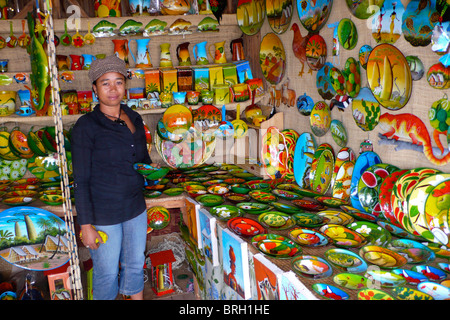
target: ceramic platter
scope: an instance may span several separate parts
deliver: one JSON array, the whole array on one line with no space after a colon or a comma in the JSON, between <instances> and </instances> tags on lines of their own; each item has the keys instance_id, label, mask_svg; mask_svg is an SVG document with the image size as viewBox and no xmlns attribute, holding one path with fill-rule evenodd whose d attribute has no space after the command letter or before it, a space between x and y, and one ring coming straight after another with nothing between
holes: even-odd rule
<instances>
[{"instance_id":1,"label":"ceramic platter","mask_svg":"<svg viewBox=\"0 0 450 320\"><path fill-rule=\"evenodd\" d=\"M252 219L241 217L235 217L228 220L227 225L229 228L237 234L243 236L253 236L266 233L266 229L259 223L256 221Z\"/></svg>"},{"instance_id":2,"label":"ceramic platter","mask_svg":"<svg viewBox=\"0 0 450 320\"><path fill-rule=\"evenodd\" d=\"M263 203L246 202L242 202L237 204L236 203L236 207L244 211L249 214L253 214L258 215L266 211L268 211L272 208L271 205Z\"/></svg>"},{"instance_id":3,"label":"ceramic platter","mask_svg":"<svg viewBox=\"0 0 450 320\"><path fill-rule=\"evenodd\" d=\"M436 241L437 242L445 244L448 249L450 246L450 228L449 224L450 218L450 212L448 209L448 205L442 205L446 195L450 194L450 184L447 180L440 183L431 190L426 198L425 207L425 218L430 234L424 231L420 234L427 239L432 238L431 233Z\"/></svg>"},{"instance_id":4,"label":"ceramic platter","mask_svg":"<svg viewBox=\"0 0 450 320\"><path fill-rule=\"evenodd\" d=\"M280 83L285 74L286 66L286 59L285 50L282 42L278 36L274 33L267 33L262 40L260 47L259 58L260 56L260 63L263 75L268 82L274 85Z\"/></svg>"},{"instance_id":5,"label":"ceramic platter","mask_svg":"<svg viewBox=\"0 0 450 320\"><path fill-rule=\"evenodd\" d=\"M297 0L297 10L300 21L304 28L310 32L314 33L318 33L321 28L325 25L332 10L333 0L321 0L313 1Z\"/></svg>"},{"instance_id":6,"label":"ceramic platter","mask_svg":"<svg viewBox=\"0 0 450 320\"><path fill-rule=\"evenodd\" d=\"M332 239L334 244L339 247L352 248L357 248L362 246L367 243L367 239L362 235L342 225L326 224L318 230L323 233Z\"/></svg>"},{"instance_id":7,"label":"ceramic platter","mask_svg":"<svg viewBox=\"0 0 450 320\"><path fill-rule=\"evenodd\" d=\"M310 117L310 125L312 133L318 137L324 136L329 130L331 123L331 111L329 105L324 101L318 101L314 106L311 112Z\"/></svg>"},{"instance_id":8,"label":"ceramic platter","mask_svg":"<svg viewBox=\"0 0 450 320\"><path fill-rule=\"evenodd\" d=\"M321 283L315 283L312 285L312 289L318 294L324 298L330 300L348 300L349 296L346 292L339 288L335 286L329 284Z\"/></svg>"},{"instance_id":9,"label":"ceramic platter","mask_svg":"<svg viewBox=\"0 0 450 320\"><path fill-rule=\"evenodd\" d=\"M283 178L287 173L287 162L288 152L284 135L275 127L273 126L267 129L262 138L261 147L261 161L265 170L266 174L272 179L279 178Z\"/></svg>"},{"instance_id":10,"label":"ceramic platter","mask_svg":"<svg viewBox=\"0 0 450 320\"><path fill-rule=\"evenodd\" d=\"M297 212L292 214L292 217L295 221L298 226L312 228L319 227L329 222L329 219L315 213L307 212Z\"/></svg>"},{"instance_id":11,"label":"ceramic platter","mask_svg":"<svg viewBox=\"0 0 450 320\"><path fill-rule=\"evenodd\" d=\"M408 262L405 257L395 252L384 247L376 246L372 245L368 245L361 248L359 252L359 255L369 262L382 268L389 269L400 268Z\"/></svg>"},{"instance_id":12,"label":"ceramic platter","mask_svg":"<svg viewBox=\"0 0 450 320\"><path fill-rule=\"evenodd\" d=\"M292 19L294 7L294 0L286 0L282 1L270 0L266 0L266 13L269 24L272 30L277 34L281 34L285 32L289 27Z\"/></svg>"},{"instance_id":13,"label":"ceramic platter","mask_svg":"<svg viewBox=\"0 0 450 320\"><path fill-rule=\"evenodd\" d=\"M240 217L244 214L243 213L240 209L234 206L230 205L217 205L219 206L215 206L210 209L210 213L214 216L218 217L218 219L223 220L228 220L235 217Z\"/></svg>"},{"instance_id":14,"label":"ceramic platter","mask_svg":"<svg viewBox=\"0 0 450 320\"><path fill-rule=\"evenodd\" d=\"M241 31L247 35L253 35L259 32L264 22L266 15L266 0L239 0L237 4L236 15L238 25ZM249 18L249 12L252 13L252 19Z\"/></svg>"},{"instance_id":15,"label":"ceramic platter","mask_svg":"<svg viewBox=\"0 0 450 320\"><path fill-rule=\"evenodd\" d=\"M268 228L276 230L283 230L291 228L295 223L294 219L289 215L285 213L281 212L273 211L269 211L263 213L258 216L258 221L263 225Z\"/></svg>"},{"instance_id":16,"label":"ceramic platter","mask_svg":"<svg viewBox=\"0 0 450 320\"><path fill-rule=\"evenodd\" d=\"M330 186L332 178L332 174L334 169L334 154L332 148L327 144L322 144L316 151L311 165L310 178L310 186L311 190L318 192L322 195L326 193Z\"/></svg>"},{"instance_id":17,"label":"ceramic platter","mask_svg":"<svg viewBox=\"0 0 450 320\"><path fill-rule=\"evenodd\" d=\"M354 290L360 290L367 287L367 278L358 274L356 274L344 272L345 273L340 273L335 275L333 278L333 282L344 288Z\"/></svg>"},{"instance_id":18,"label":"ceramic platter","mask_svg":"<svg viewBox=\"0 0 450 320\"><path fill-rule=\"evenodd\" d=\"M385 43L377 46L370 53L367 64L367 77L369 86L374 96L382 106L390 110L398 110L404 107L409 100L412 90L412 78L409 65L403 54L395 46Z\"/></svg>"},{"instance_id":19,"label":"ceramic platter","mask_svg":"<svg viewBox=\"0 0 450 320\"><path fill-rule=\"evenodd\" d=\"M295 181L300 188L304 188L309 185L309 176L311 164L313 159L313 155L315 151L316 146L314 138L312 134L307 132L301 133L297 140L294 153L294 161L293 165L294 175Z\"/></svg>"},{"instance_id":20,"label":"ceramic platter","mask_svg":"<svg viewBox=\"0 0 450 320\"><path fill-rule=\"evenodd\" d=\"M416 241L409 239L395 239L390 242L386 247L391 250L398 253L403 255L407 260L409 264L427 263L435 260L436 256L432 250L426 246Z\"/></svg>"},{"instance_id":21,"label":"ceramic platter","mask_svg":"<svg viewBox=\"0 0 450 320\"><path fill-rule=\"evenodd\" d=\"M291 266L293 271L297 274L303 277L310 279L320 279L328 277L332 275L333 271L332 266L324 259L317 256L307 255L302 255L294 258L291 262Z\"/></svg>"},{"instance_id":22,"label":"ceramic platter","mask_svg":"<svg viewBox=\"0 0 450 320\"><path fill-rule=\"evenodd\" d=\"M287 238L283 236L274 234L260 234L252 237L251 241L252 245L256 248L261 252L271 257L280 259L284 259L291 258L297 256L303 252L300 246Z\"/></svg>"},{"instance_id":23,"label":"ceramic platter","mask_svg":"<svg viewBox=\"0 0 450 320\"><path fill-rule=\"evenodd\" d=\"M40 208L25 206L19 206L14 208L6 209L0 213L0 222L1 227L0 231L4 238L5 238L3 252L8 253L0 255L4 260L13 265L20 268L29 270L40 271L51 270L60 267L66 263L70 258L68 253L69 249L64 245L68 242L65 236L67 232L64 221L62 219L50 212ZM23 239L28 245L16 245L14 239ZM59 234L54 231L49 233L45 230L59 230ZM58 236L62 238L58 244ZM45 248L45 250L40 249Z\"/></svg>"},{"instance_id":24,"label":"ceramic platter","mask_svg":"<svg viewBox=\"0 0 450 320\"><path fill-rule=\"evenodd\" d=\"M313 229L309 228L295 228L290 230L288 235L290 239L302 246L311 247L326 246L332 241L327 236Z\"/></svg>"},{"instance_id":25,"label":"ceramic platter","mask_svg":"<svg viewBox=\"0 0 450 320\"><path fill-rule=\"evenodd\" d=\"M367 244L375 245L384 246L390 242L392 238L392 236L389 231L374 223L365 221L356 221L347 225L347 227L363 235L369 240Z\"/></svg>"},{"instance_id":26,"label":"ceramic platter","mask_svg":"<svg viewBox=\"0 0 450 320\"><path fill-rule=\"evenodd\" d=\"M369 270L365 273L365 277L370 281L371 281L373 285L377 286L386 287L393 287L402 286L406 284L406 280L401 275L397 275L396 273L389 271L377 269L372 269L370 270Z\"/></svg>"},{"instance_id":27,"label":"ceramic platter","mask_svg":"<svg viewBox=\"0 0 450 320\"><path fill-rule=\"evenodd\" d=\"M277 196L269 192L262 191L258 190L254 190L249 192L250 197L255 200L262 203L270 203L276 201L277 201Z\"/></svg>"},{"instance_id":28,"label":"ceramic platter","mask_svg":"<svg viewBox=\"0 0 450 320\"><path fill-rule=\"evenodd\" d=\"M162 118L162 122L167 130L172 133L181 134L187 131L191 127L193 119L191 111L185 106L180 104L174 104L168 108L164 113Z\"/></svg>"},{"instance_id":29,"label":"ceramic platter","mask_svg":"<svg viewBox=\"0 0 450 320\"><path fill-rule=\"evenodd\" d=\"M360 154L356 160L351 181L350 193L350 197L351 205L355 208L364 211L364 209L361 205L359 201L358 193L358 189L357 189L360 178L364 171L371 166L382 162L380 157L375 152L371 151L367 151Z\"/></svg>"},{"instance_id":30,"label":"ceramic platter","mask_svg":"<svg viewBox=\"0 0 450 320\"><path fill-rule=\"evenodd\" d=\"M328 219L328 223L336 225L346 225L354 221L354 218L350 215L342 211L333 209L328 209L324 210L321 210L318 214L318 215L327 219Z\"/></svg>"},{"instance_id":31,"label":"ceramic platter","mask_svg":"<svg viewBox=\"0 0 450 320\"><path fill-rule=\"evenodd\" d=\"M408 204L408 218L410 223L409 225L421 236L430 241L450 246L449 241L449 232L445 233L445 229L437 229L432 232L429 227L426 218L427 214L439 216L439 212L444 212L442 221L448 221L448 208L443 207L443 210L438 210L438 207L434 207L435 211L426 211L426 200L438 184L450 185L450 174L444 174L437 173L437 174L426 177L417 184L407 198Z\"/></svg>"},{"instance_id":32,"label":"ceramic platter","mask_svg":"<svg viewBox=\"0 0 450 320\"><path fill-rule=\"evenodd\" d=\"M368 266L364 259L357 254L349 250L342 248L333 248L326 251L324 255L325 259L338 268L350 273L362 273L367 270Z\"/></svg>"},{"instance_id":33,"label":"ceramic platter","mask_svg":"<svg viewBox=\"0 0 450 320\"><path fill-rule=\"evenodd\" d=\"M391 223L397 225L397 227L400 227L397 222L393 214L391 202L391 198L394 186L397 179L408 171L406 168L402 170L396 171L390 174L381 182L379 190L379 199L380 209L385 219Z\"/></svg>"}]
</instances>

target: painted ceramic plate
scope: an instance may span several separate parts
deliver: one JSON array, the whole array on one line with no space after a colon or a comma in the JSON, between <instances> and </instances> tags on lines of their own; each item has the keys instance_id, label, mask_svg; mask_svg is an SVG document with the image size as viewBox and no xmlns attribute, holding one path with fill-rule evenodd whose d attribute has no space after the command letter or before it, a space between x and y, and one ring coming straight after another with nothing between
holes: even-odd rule
<instances>
[{"instance_id":1,"label":"painted ceramic plate","mask_svg":"<svg viewBox=\"0 0 450 320\"><path fill-rule=\"evenodd\" d=\"M320 197L315 197L316 200L326 206L332 208L338 208L344 205L348 205L348 202L339 198L337 198L326 196L318 196Z\"/></svg>"},{"instance_id":2,"label":"painted ceramic plate","mask_svg":"<svg viewBox=\"0 0 450 320\"><path fill-rule=\"evenodd\" d=\"M436 10L434 1L425 3L425 7L419 0L413 0L408 3L402 17L403 20L402 25L402 32L405 39L407 41L413 46L426 46L430 44L434 27L439 21L439 15Z\"/></svg>"},{"instance_id":3,"label":"painted ceramic plate","mask_svg":"<svg viewBox=\"0 0 450 320\"><path fill-rule=\"evenodd\" d=\"M359 291L357 295L358 300L395 300L391 295L382 290L378 289L367 288Z\"/></svg>"},{"instance_id":4,"label":"painted ceramic plate","mask_svg":"<svg viewBox=\"0 0 450 320\"><path fill-rule=\"evenodd\" d=\"M382 162L380 157L374 152L370 151L366 151L359 155L356 161L351 181L351 189L350 198L352 206L357 209L364 211L364 210L359 201L358 192L357 187L361 176L365 170L371 166Z\"/></svg>"},{"instance_id":5,"label":"painted ceramic plate","mask_svg":"<svg viewBox=\"0 0 450 320\"><path fill-rule=\"evenodd\" d=\"M333 140L335 141L337 145L341 147L345 147L347 145L348 139L347 132L343 124L340 120L334 119L333 119L330 124L330 129Z\"/></svg>"},{"instance_id":6,"label":"painted ceramic plate","mask_svg":"<svg viewBox=\"0 0 450 320\"><path fill-rule=\"evenodd\" d=\"M430 280L427 277L420 273L412 270L407 269L397 268L398 269L394 269L391 271L401 276L405 279L408 284L413 285L417 285L422 282Z\"/></svg>"},{"instance_id":7,"label":"painted ceramic plate","mask_svg":"<svg viewBox=\"0 0 450 320\"><path fill-rule=\"evenodd\" d=\"M290 240L282 236L273 234L260 234L252 237L251 242L253 246L263 253L271 257L276 258L282 259L291 258L298 255L302 253L302 248L298 245Z\"/></svg>"},{"instance_id":8,"label":"painted ceramic plate","mask_svg":"<svg viewBox=\"0 0 450 320\"><path fill-rule=\"evenodd\" d=\"M209 207L213 207L222 204L224 201L223 197L222 197L218 195L209 194L206 194L195 197L197 198L194 199L199 202L204 206Z\"/></svg>"},{"instance_id":9,"label":"painted ceramic plate","mask_svg":"<svg viewBox=\"0 0 450 320\"><path fill-rule=\"evenodd\" d=\"M34 197L16 196L18 197L14 197L4 198L2 201L2 203L9 206L24 206L29 204L36 200L36 198Z\"/></svg>"},{"instance_id":10,"label":"painted ceramic plate","mask_svg":"<svg viewBox=\"0 0 450 320\"><path fill-rule=\"evenodd\" d=\"M329 237L313 229L307 228L295 228L290 230L288 235L290 239L302 246L313 247L324 246L330 243Z\"/></svg>"},{"instance_id":11,"label":"painted ceramic plate","mask_svg":"<svg viewBox=\"0 0 450 320\"><path fill-rule=\"evenodd\" d=\"M275 127L273 126L267 129L262 138L261 147L261 161L265 170L265 172L271 179L278 178L283 178L287 173L287 162L288 152L284 135Z\"/></svg>"},{"instance_id":12,"label":"painted ceramic plate","mask_svg":"<svg viewBox=\"0 0 450 320\"><path fill-rule=\"evenodd\" d=\"M372 282L372 285L376 286L387 287L393 287L402 286L407 283L406 282L406 281L403 277L392 272L383 270L372 269L370 270L366 271L365 276L368 280Z\"/></svg>"},{"instance_id":13,"label":"painted ceramic plate","mask_svg":"<svg viewBox=\"0 0 450 320\"><path fill-rule=\"evenodd\" d=\"M39 197L39 200L48 205L60 205L63 203L64 199L62 196L63 195L51 194L43 194L43 195Z\"/></svg>"},{"instance_id":14,"label":"painted ceramic plate","mask_svg":"<svg viewBox=\"0 0 450 320\"><path fill-rule=\"evenodd\" d=\"M321 283L313 283L312 288L316 293L325 298L329 300L347 300L349 299L349 295L344 291L332 285Z\"/></svg>"},{"instance_id":15,"label":"painted ceramic plate","mask_svg":"<svg viewBox=\"0 0 450 320\"><path fill-rule=\"evenodd\" d=\"M440 183L431 190L426 198L425 207L425 217L429 232L422 232L421 234L424 238L429 239L433 238L439 243L445 244L448 249L450 246L450 228L449 230L450 212L448 202L448 195L450 192L450 184L448 180Z\"/></svg>"},{"instance_id":16,"label":"painted ceramic plate","mask_svg":"<svg viewBox=\"0 0 450 320\"><path fill-rule=\"evenodd\" d=\"M197 128L197 129L206 134L211 134L215 132L219 127L219 125L222 120L222 116L221 112L218 108L213 105L203 105L197 109L193 113L193 118L194 124Z\"/></svg>"},{"instance_id":17,"label":"painted ceramic plate","mask_svg":"<svg viewBox=\"0 0 450 320\"><path fill-rule=\"evenodd\" d=\"M376 216L379 216L381 213L381 206L379 202L379 194L380 186L383 180L390 174L394 172L399 170L399 168L395 166L388 164L383 163L379 163L371 166L362 173L357 187L358 191L358 195L359 201L365 212L371 213Z\"/></svg>"},{"instance_id":18,"label":"painted ceramic plate","mask_svg":"<svg viewBox=\"0 0 450 320\"><path fill-rule=\"evenodd\" d=\"M304 0L297 0L297 10L300 21L304 28L310 32L318 33L321 28L325 25L332 10L333 0L319 0L312 2Z\"/></svg>"},{"instance_id":19,"label":"painted ceramic plate","mask_svg":"<svg viewBox=\"0 0 450 320\"><path fill-rule=\"evenodd\" d=\"M404 11L404 7L402 3L397 1L391 0L385 0L381 5L379 10L373 14L372 19L372 35L377 43L383 43L392 44L396 42L400 38L402 34L402 18Z\"/></svg>"},{"instance_id":20,"label":"painted ceramic plate","mask_svg":"<svg viewBox=\"0 0 450 320\"><path fill-rule=\"evenodd\" d=\"M353 118L357 126L364 131L371 131L377 126L381 112L380 108L380 104L374 96L372 92L368 87L364 87L360 89L359 93L352 101L352 112Z\"/></svg>"},{"instance_id":21,"label":"painted ceramic plate","mask_svg":"<svg viewBox=\"0 0 450 320\"><path fill-rule=\"evenodd\" d=\"M210 213L214 216L218 217L221 220L228 220L235 217L239 217L243 215L242 211L238 208L234 206L230 205L217 205L219 206L215 206L210 209Z\"/></svg>"},{"instance_id":22,"label":"painted ceramic plate","mask_svg":"<svg viewBox=\"0 0 450 320\"><path fill-rule=\"evenodd\" d=\"M329 62L325 62L323 67L318 70L316 76L316 85L319 95L325 100L330 100L334 97L336 96L336 92L332 84L332 82L330 76L330 71L334 68L333 64Z\"/></svg>"},{"instance_id":23,"label":"painted ceramic plate","mask_svg":"<svg viewBox=\"0 0 450 320\"><path fill-rule=\"evenodd\" d=\"M258 221L263 225L268 228L279 230L284 230L292 227L295 223L294 219L289 215L281 212L273 211L269 211L263 213L258 216Z\"/></svg>"},{"instance_id":24,"label":"painted ceramic plate","mask_svg":"<svg viewBox=\"0 0 450 320\"><path fill-rule=\"evenodd\" d=\"M148 231L149 231L153 230L151 229L160 230L168 226L170 222L171 216L170 218L170 213L168 209L162 206L155 206L147 209L147 225Z\"/></svg>"},{"instance_id":25,"label":"painted ceramic plate","mask_svg":"<svg viewBox=\"0 0 450 320\"><path fill-rule=\"evenodd\" d=\"M172 133L181 134L189 130L192 124L193 119L191 111L185 106L180 104L176 104L169 107L164 113L162 118L162 122L167 130Z\"/></svg>"},{"instance_id":26,"label":"painted ceramic plate","mask_svg":"<svg viewBox=\"0 0 450 320\"><path fill-rule=\"evenodd\" d=\"M369 56L367 64L367 77L369 86L374 96L382 106L390 110L398 110L404 107L409 100L412 89L412 79L409 65L405 57L395 46L388 44L380 44L373 49Z\"/></svg>"},{"instance_id":27,"label":"painted ceramic plate","mask_svg":"<svg viewBox=\"0 0 450 320\"><path fill-rule=\"evenodd\" d=\"M358 274L348 273L340 273L336 275L333 278L334 283L338 284L338 285L347 289L356 290L360 290L367 287L367 280L368 279L363 276Z\"/></svg>"},{"instance_id":28,"label":"painted ceramic plate","mask_svg":"<svg viewBox=\"0 0 450 320\"><path fill-rule=\"evenodd\" d=\"M319 34L315 34L310 36L306 45L306 61L309 67L313 70L318 70L323 67L326 60L327 54L327 46L325 41L323 37Z\"/></svg>"},{"instance_id":29,"label":"painted ceramic plate","mask_svg":"<svg viewBox=\"0 0 450 320\"><path fill-rule=\"evenodd\" d=\"M224 194L229 192L229 190L226 184L214 184L216 185L212 185L207 188L207 191L212 194L219 195L224 195Z\"/></svg>"},{"instance_id":30,"label":"painted ceramic plate","mask_svg":"<svg viewBox=\"0 0 450 320\"><path fill-rule=\"evenodd\" d=\"M292 217L295 221L298 226L312 228L319 227L329 222L329 219L315 213L307 212L296 212L292 214Z\"/></svg>"},{"instance_id":31,"label":"painted ceramic plate","mask_svg":"<svg viewBox=\"0 0 450 320\"><path fill-rule=\"evenodd\" d=\"M328 105L325 101L318 101L314 106L311 112L310 117L310 122L311 130L313 134L319 137L325 135L328 131L330 127L331 121L331 113L330 109Z\"/></svg>"},{"instance_id":32,"label":"painted ceramic plate","mask_svg":"<svg viewBox=\"0 0 450 320\"><path fill-rule=\"evenodd\" d=\"M366 45L361 46L361 47L358 54L358 58L361 66L365 69L367 68L367 63L369 55L373 48L369 45L366 44Z\"/></svg>"},{"instance_id":33,"label":"painted ceramic plate","mask_svg":"<svg viewBox=\"0 0 450 320\"><path fill-rule=\"evenodd\" d=\"M370 222L362 221L358 221L350 223L347 227L361 234L370 240L369 241L368 244L373 245L384 246L391 241L392 237L389 231L376 224Z\"/></svg>"},{"instance_id":34,"label":"painted ceramic plate","mask_svg":"<svg viewBox=\"0 0 450 320\"><path fill-rule=\"evenodd\" d=\"M333 270L330 264L324 259L317 256L307 255L303 255L295 258L291 261L291 267L294 272L303 277L310 279L320 279L328 277L332 275Z\"/></svg>"},{"instance_id":35,"label":"painted ceramic plate","mask_svg":"<svg viewBox=\"0 0 450 320\"><path fill-rule=\"evenodd\" d=\"M294 155L296 144L296 142L299 136L299 133L292 129L283 129L280 133L284 135L287 151L286 166L286 170L285 179L290 180L294 180Z\"/></svg>"},{"instance_id":36,"label":"painted ceramic plate","mask_svg":"<svg viewBox=\"0 0 450 320\"><path fill-rule=\"evenodd\" d=\"M315 198L315 197L319 196L323 195L322 194L316 191L311 190L306 188L299 188L301 189L297 189L296 192L305 197ZM303 203L300 201L296 201L296 203L301 204ZM305 203L305 204L309 204L308 199ZM316 201L315 203L317 203Z\"/></svg>"},{"instance_id":37,"label":"painted ceramic plate","mask_svg":"<svg viewBox=\"0 0 450 320\"><path fill-rule=\"evenodd\" d=\"M224 198L225 199L231 202L236 204L242 202L247 202L251 199L249 195L245 194L241 194L230 192L229 192L222 195Z\"/></svg>"},{"instance_id":38,"label":"painted ceramic plate","mask_svg":"<svg viewBox=\"0 0 450 320\"><path fill-rule=\"evenodd\" d=\"M309 177L310 167L313 159L313 155L315 151L315 142L312 133L305 132L301 134L297 140L294 153L294 161L293 165L294 175L295 181L300 188L304 188L309 185Z\"/></svg>"},{"instance_id":39,"label":"painted ceramic plate","mask_svg":"<svg viewBox=\"0 0 450 320\"><path fill-rule=\"evenodd\" d=\"M358 34L356 26L352 20L348 18L344 18L340 20L340 21L337 28L338 40L340 44L343 48L347 50L351 50L356 46L358 39Z\"/></svg>"},{"instance_id":40,"label":"painted ceramic plate","mask_svg":"<svg viewBox=\"0 0 450 320\"><path fill-rule=\"evenodd\" d=\"M296 206L285 203L279 202L271 202L271 204L270 204L275 210L290 214L296 213L300 211L301 210L297 207Z\"/></svg>"},{"instance_id":41,"label":"painted ceramic plate","mask_svg":"<svg viewBox=\"0 0 450 320\"><path fill-rule=\"evenodd\" d=\"M241 236L254 236L260 234L266 233L265 229L261 224L256 221L252 219L241 217L235 217L228 220L227 225L229 228L237 234Z\"/></svg>"},{"instance_id":42,"label":"painted ceramic plate","mask_svg":"<svg viewBox=\"0 0 450 320\"><path fill-rule=\"evenodd\" d=\"M62 219L50 212L36 207L22 206L3 210L0 215L1 234L7 239L11 241L5 241L1 256L5 261L11 264L23 269L39 271L50 270L57 268L65 264L70 258L68 253L69 249L65 245L68 241L65 235L67 232L64 221ZM23 238L27 240L27 245L16 245L15 241L12 241L16 237ZM49 232L45 230L59 230L59 232ZM60 241L58 244L58 237L61 237ZM41 248L46 248L42 252Z\"/></svg>"},{"instance_id":43,"label":"painted ceramic plate","mask_svg":"<svg viewBox=\"0 0 450 320\"><path fill-rule=\"evenodd\" d=\"M237 4L236 15L238 25L242 32L250 36L255 34L259 32L264 22L266 14L266 0L239 0Z\"/></svg>"},{"instance_id":44,"label":"painted ceramic plate","mask_svg":"<svg viewBox=\"0 0 450 320\"><path fill-rule=\"evenodd\" d=\"M297 97L296 104L298 110L301 115L305 116L309 116L314 106L314 102L312 98L305 93L304 94Z\"/></svg>"},{"instance_id":45,"label":"painted ceramic plate","mask_svg":"<svg viewBox=\"0 0 450 320\"><path fill-rule=\"evenodd\" d=\"M399 254L393 251L383 247L370 245L368 245L361 248L359 252L359 255L369 262L382 268L391 269L395 268L399 268L407 263L406 258Z\"/></svg>"},{"instance_id":46,"label":"painted ceramic plate","mask_svg":"<svg viewBox=\"0 0 450 320\"><path fill-rule=\"evenodd\" d=\"M346 272L355 273L361 273L366 271L368 267L366 262L357 254L349 250L341 248L335 248L325 251L324 257L331 263Z\"/></svg>"},{"instance_id":47,"label":"painted ceramic plate","mask_svg":"<svg viewBox=\"0 0 450 320\"><path fill-rule=\"evenodd\" d=\"M319 212L318 211L318 215L328 219L330 224L341 225L346 225L354 221L354 218L348 214L344 212L338 210L330 209L326 209L328 210L323 210Z\"/></svg>"},{"instance_id":48,"label":"painted ceramic plate","mask_svg":"<svg viewBox=\"0 0 450 320\"><path fill-rule=\"evenodd\" d=\"M266 13L269 24L272 30L277 34L281 34L285 32L289 28L292 18L294 10L294 0L277 1L273 0L266 0Z\"/></svg>"},{"instance_id":49,"label":"painted ceramic plate","mask_svg":"<svg viewBox=\"0 0 450 320\"><path fill-rule=\"evenodd\" d=\"M363 0L356 2L355 2L351 0L346 0L346 5L347 3L348 8L353 15L359 19L363 19L363 20L367 19L380 9L384 1L385 0Z\"/></svg>"},{"instance_id":50,"label":"painted ceramic plate","mask_svg":"<svg viewBox=\"0 0 450 320\"><path fill-rule=\"evenodd\" d=\"M411 268L411 270L420 273L425 276L431 281L437 282L446 279L447 276L445 272L435 267L427 265L416 265Z\"/></svg>"},{"instance_id":51,"label":"painted ceramic plate","mask_svg":"<svg viewBox=\"0 0 450 320\"><path fill-rule=\"evenodd\" d=\"M394 186L398 178L404 174L409 170L404 169L402 170L396 171L390 174L381 182L379 190L379 202L381 211L383 216L391 223L396 225L400 227L393 214L391 202L391 198Z\"/></svg>"},{"instance_id":52,"label":"painted ceramic plate","mask_svg":"<svg viewBox=\"0 0 450 320\"><path fill-rule=\"evenodd\" d=\"M276 201L277 201L277 197L274 195L268 192L266 192L257 190L255 191L250 191L249 194L251 198L259 202L264 203L270 203Z\"/></svg>"},{"instance_id":53,"label":"painted ceramic plate","mask_svg":"<svg viewBox=\"0 0 450 320\"><path fill-rule=\"evenodd\" d=\"M393 297L398 300L434 300L434 298L430 295L422 292L416 289L402 286L397 286L399 287L394 287L391 292L392 292Z\"/></svg>"},{"instance_id":54,"label":"painted ceramic plate","mask_svg":"<svg viewBox=\"0 0 450 320\"><path fill-rule=\"evenodd\" d=\"M367 243L367 239L362 235L344 226L340 225L336 225L328 223L328 224L321 227L319 231L323 233L332 239L334 244L339 247L354 248L361 247Z\"/></svg>"},{"instance_id":55,"label":"painted ceramic plate","mask_svg":"<svg viewBox=\"0 0 450 320\"><path fill-rule=\"evenodd\" d=\"M335 177L332 183L332 197L342 199L348 201L350 197L350 190L352 175L354 167L354 161L345 161L339 168Z\"/></svg>"},{"instance_id":56,"label":"painted ceramic plate","mask_svg":"<svg viewBox=\"0 0 450 320\"><path fill-rule=\"evenodd\" d=\"M244 211L249 214L254 214L258 215L266 211L268 211L272 208L271 205L262 203L246 202L242 202L237 204L236 203L236 207Z\"/></svg>"},{"instance_id":57,"label":"painted ceramic plate","mask_svg":"<svg viewBox=\"0 0 450 320\"><path fill-rule=\"evenodd\" d=\"M272 33L267 33L262 40L260 47L259 58L260 56L260 64L263 74L263 75L268 82L274 85L278 84L284 76L286 68L286 59L285 50L283 44L280 39L276 34Z\"/></svg>"},{"instance_id":58,"label":"painted ceramic plate","mask_svg":"<svg viewBox=\"0 0 450 320\"><path fill-rule=\"evenodd\" d=\"M422 61L419 57L411 55L405 57L410 67L412 79L413 81L417 81L421 79L423 76L425 72L425 68Z\"/></svg>"},{"instance_id":59,"label":"painted ceramic plate","mask_svg":"<svg viewBox=\"0 0 450 320\"><path fill-rule=\"evenodd\" d=\"M316 201L312 200L300 199L296 199L298 200L292 200L292 203L301 209L303 209L309 211L319 211L324 210L327 208L326 207Z\"/></svg>"},{"instance_id":60,"label":"painted ceramic plate","mask_svg":"<svg viewBox=\"0 0 450 320\"><path fill-rule=\"evenodd\" d=\"M272 193L280 198L288 200L300 199L303 197L297 193L291 191L278 189L274 189L273 188Z\"/></svg>"},{"instance_id":61,"label":"painted ceramic plate","mask_svg":"<svg viewBox=\"0 0 450 320\"><path fill-rule=\"evenodd\" d=\"M334 168L334 155L332 149L326 148L321 152L319 156L314 158L311 165L310 184L311 190L318 192L322 195L326 193L329 188L331 183L332 175Z\"/></svg>"},{"instance_id":62,"label":"painted ceramic plate","mask_svg":"<svg viewBox=\"0 0 450 320\"><path fill-rule=\"evenodd\" d=\"M444 286L431 281L429 282L423 282L418 285L418 290L431 296L436 300L449 300L450 298L450 288Z\"/></svg>"}]
</instances>

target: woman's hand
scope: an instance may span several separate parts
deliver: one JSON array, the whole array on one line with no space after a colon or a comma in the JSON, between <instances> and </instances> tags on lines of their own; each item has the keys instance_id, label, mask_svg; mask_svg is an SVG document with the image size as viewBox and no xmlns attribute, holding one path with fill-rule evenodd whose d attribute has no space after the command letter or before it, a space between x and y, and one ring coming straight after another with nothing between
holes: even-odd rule
<instances>
[{"instance_id":1,"label":"woman's hand","mask_svg":"<svg viewBox=\"0 0 450 320\"><path fill-rule=\"evenodd\" d=\"M97 231L92 225L88 224L89 225L81 225L81 231L82 235L81 239L83 243L87 248L92 249L98 249L99 245L104 242L103 241L101 237Z\"/></svg>"}]
</instances>

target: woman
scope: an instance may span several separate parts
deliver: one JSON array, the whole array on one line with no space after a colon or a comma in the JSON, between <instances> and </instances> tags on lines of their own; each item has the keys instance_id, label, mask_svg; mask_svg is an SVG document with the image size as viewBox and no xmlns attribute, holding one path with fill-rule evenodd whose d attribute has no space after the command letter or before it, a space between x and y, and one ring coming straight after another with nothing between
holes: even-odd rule
<instances>
[{"instance_id":1,"label":"woman","mask_svg":"<svg viewBox=\"0 0 450 320\"><path fill-rule=\"evenodd\" d=\"M104 300L116 299L118 293L134 299L143 299L144 277L143 273L147 226L147 219L145 199L143 195L144 179L133 167L136 162L152 164L147 147L143 121L140 115L121 103L125 94L127 70L124 61L114 55L96 60L92 63L89 75L94 93L98 98L99 103L93 111L80 117L72 131L72 156L75 202L78 223L81 228L83 244L90 249L93 265L93 299ZM100 230L108 235L107 241L103 242L98 232Z\"/></svg>"}]
</instances>

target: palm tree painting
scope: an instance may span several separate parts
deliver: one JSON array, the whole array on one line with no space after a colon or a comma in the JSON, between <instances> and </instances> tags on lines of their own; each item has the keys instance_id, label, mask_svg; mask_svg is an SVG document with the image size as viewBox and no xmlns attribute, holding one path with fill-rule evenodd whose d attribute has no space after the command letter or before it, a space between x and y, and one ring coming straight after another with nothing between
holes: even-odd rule
<instances>
[{"instance_id":1,"label":"palm tree painting","mask_svg":"<svg viewBox=\"0 0 450 320\"><path fill-rule=\"evenodd\" d=\"M67 262L69 258L67 232L64 221L62 219L50 212L40 208L24 206L9 208L0 213L0 256L8 262L21 268L32 270L49 270L59 267Z\"/></svg>"}]
</instances>

